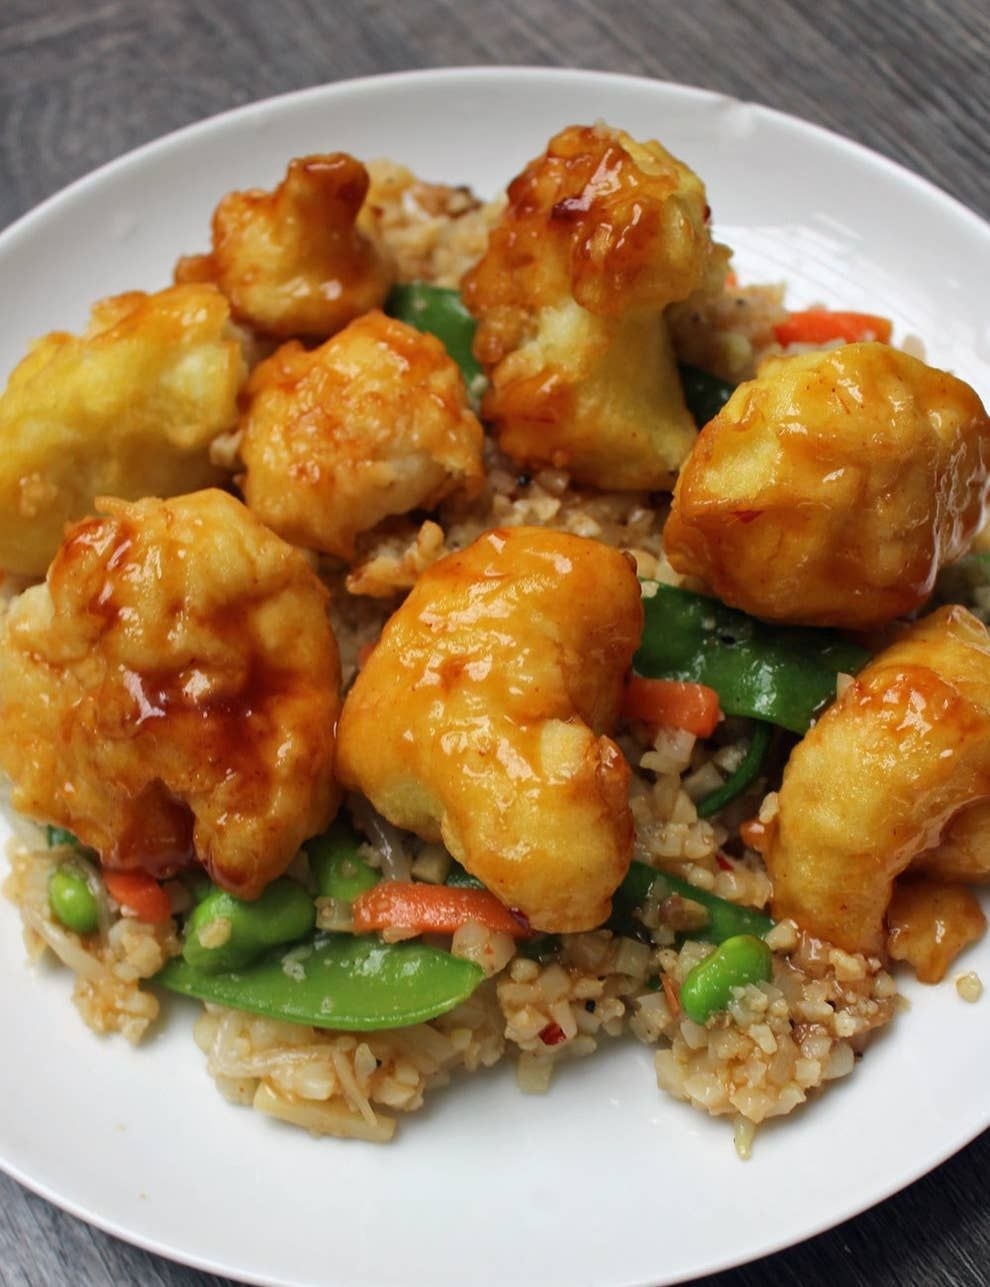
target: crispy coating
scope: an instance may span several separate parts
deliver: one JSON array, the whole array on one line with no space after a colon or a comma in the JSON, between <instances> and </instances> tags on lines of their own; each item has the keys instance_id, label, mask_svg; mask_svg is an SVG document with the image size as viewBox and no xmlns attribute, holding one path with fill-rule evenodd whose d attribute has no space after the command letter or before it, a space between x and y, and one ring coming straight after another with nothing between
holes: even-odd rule
<instances>
[{"instance_id":1,"label":"crispy coating","mask_svg":"<svg viewBox=\"0 0 990 1287\"><path fill-rule=\"evenodd\" d=\"M897 884L888 911L888 952L892 959L907 962L923 983L938 983L943 979L951 963L965 947L981 938L986 930L987 922L981 906L971 891L960 885L928 879L921 879Z\"/></svg>"},{"instance_id":2,"label":"crispy coating","mask_svg":"<svg viewBox=\"0 0 990 1287\"><path fill-rule=\"evenodd\" d=\"M43 584L29 589L13 602L0 630L0 765L13 781L13 803L18 811L69 828L111 868L143 868L162 876L198 859L217 882L239 896L254 897L287 867L304 839L327 826L339 800L332 778L333 727L340 706L338 653L326 612L326 592L302 555L271 534L234 497L209 489L169 501L101 501L102 514L72 527Z\"/></svg>"},{"instance_id":3,"label":"crispy coating","mask_svg":"<svg viewBox=\"0 0 990 1287\"><path fill-rule=\"evenodd\" d=\"M62 539L66 523L91 513L95 496L105 493L131 500L149 494L168 496L218 483L226 476L209 461L210 441L237 425L237 395L248 375L240 340L230 322L227 301L211 286L181 286L149 295L133 291L94 304L87 330L79 336L55 331L41 339L15 369L0 400L0 568L25 575L42 576Z\"/></svg>"},{"instance_id":4,"label":"crispy coating","mask_svg":"<svg viewBox=\"0 0 990 1287\"><path fill-rule=\"evenodd\" d=\"M553 137L545 154L531 163L509 186L507 208L490 237L487 253L465 277L462 288L466 304L479 321L474 349L490 380L482 417L492 422L503 450L521 465L565 468L580 482L612 489L666 488L694 439L694 425L684 404L663 309L687 297L705 282L716 259L707 226L708 209L701 180L655 142L638 143L622 132L602 126L572 126Z\"/></svg>"},{"instance_id":5,"label":"crispy coating","mask_svg":"<svg viewBox=\"0 0 990 1287\"><path fill-rule=\"evenodd\" d=\"M213 281L229 299L235 318L274 338L324 339L361 314L382 304L392 280L392 269L378 245L355 226L370 182L363 164L344 153L305 156L291 161L284 179L273 191L252 190L228 193L219 203L212 218L212 253L182 258L175 269L176 281Z\"/></svg>"},{"instance_id":6,"label":"crispy coating","mask_svg":"<svg viewBox=\"0 0 990 1287\"><path fill-rule=\"evenodd\" d=\"M718 416L703 429L679 479L664 537L668 559L679 572L698 577L726 602L768 620L866 629L921 607L930 594L938 568L963 554L983 519L990 462L990 422L977 394L965 383L885 344L860 343L765 361L756 379L739 387Z\"/></svg>"},{"instance_id":7,"label":"crispy coating","mask_svg":"<svg viewBox=\"0 0 990 1287\"><path fill-rule=\"evenodd\" d=\"M793 751L785 772L765 860L773 885L773 914L793 918L803 929L850 951L879 953L884 945L884 920L895 878L928 851L937 850L943 833L960 812L990 801L990 632L962 607L945 607L908 628L901 638L870 662Z\"/></svg>"},{"instance_id":8,"label":"crispy coating","mask_svg":"<svg viewBox=\"0 0 990 1287\"><path fill-rule=\"evenodd\" d=\"M937 847L921 855L912 865L914 869L944 881L978 884L990 883L990 802L975 805L962 811L951 820L943 834Z\"/></svg>"},{"instance_id":9,"label":"crispy coating","mask_svg":"<svg viewBox=\"0 0 990 1287\"><path fill-rule=\"evenodd\" d=\"M273 530L294 543L348 560L353 559L357 534L373 529L386 517L433 506L456 490L474 495L483 483L483 430L468 405L463 378L438 339L376 311L356 320L316 350L306 351L297 341L284 345L251 373L240 453L246 469L241 484L248 505Z\"/></svg>"},{"instance_id":10,"label":"crispy coating","mask_svg":"<svg viewBox=\"0 0 990 1287\"><path fill-rule=\"evenodd\" d=\"M364 793L385 817L431 841L443 840L453 856L537 929L564 933L591 928L607 918L611 897L632 858L633 824L627 798L629 770L620 750L605 733L617 720L623 683L642 629L642 604L632 564L619 552L587 538L522 526L492 531L427 570L392 619L345 699L338 735L337 770L342 785Z\"/></svg>"}]
</instances>

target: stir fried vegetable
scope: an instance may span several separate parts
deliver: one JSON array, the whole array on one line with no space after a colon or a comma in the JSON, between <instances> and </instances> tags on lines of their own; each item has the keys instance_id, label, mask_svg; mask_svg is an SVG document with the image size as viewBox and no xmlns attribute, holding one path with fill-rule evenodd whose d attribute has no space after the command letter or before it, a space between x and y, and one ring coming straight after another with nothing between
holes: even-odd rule
<instances>
[{"instance_id":1,"label":"stir fried vegetable","mask_svg":"<svg viewBox=\"0 0 990 1287\"><path fill-rule=\"evenodd\" d=\"M320 933L288 950L278 949L243 970L213 973L199 969L180 957L171 960L154 980L169 990L264 1016L326 1028L367 1031L404 1027L438 1017L468 998L484 977L480 966L419 943L384 944L376 937Z\"/></svg>"},{"instance_id":2,"label":"stir fried vegetable","mask_svg":"<svg viewBox=\"0 0 990 1287\"><path fill-rule=\"evenodd\" d=\"M767 625L712 598L655 582L647 582L644 588L645 626L641 646L633 662L639 674L705 684L717 692L723 712L770 722L796 733L804 733L820 710L834 697L837 674L857 672L869 658L868 652L831 631Z\"/></svg>"},{"instance_id":3,"label":"stir fried vegetable","mask_svg":"<svg viewBox=\"0 0 990 1287\"><path fill-rule=\"evenodd\" d=\"M702 818L711 817L743 792L755 781L763 766L772 741L773 730L771 725L762 721L752 721L752 730L747 750L741 762L720 787L713 791L697 803L697 815Z\"/></svg>"},{"instance_id":4,"label":"stir fried vegetable","mask_svg":"<svg viewBox=\"0 0 990 1287\"><path fill-rule=\"evenodd\" d=\"M196 907L187 920L183 956L189 965L205 973L237 970L252 963L270 948L295 942L312 930L315 923L315 906L304 888L294 881L283 877L270 884L256 900L250 902L239 899L215 887Z\"/></svg>"},{"instance_id":5,"label":"stir fried vegetable","mask_svg":"<svg viewBox=\"0 0 990 1287\"><path fill-rule=\"evenodd\" d=\"M679 995L680 1004L685 1013L697 1023L704 1023L712 1013L726 1009L731 1001L734 990L750 983L770 980L772 973L772 952L760 938L746 933L725 939L711 954L691 969L682 983Z\"/></svg>"},{"instance_id":6,"label":"stir fried vegetable","mask_svg":"<svg viewBox=\"0 0 990 1287\"><path fill-rule=\"evenodd\" d=\"M359 855L360 840L354 831L343 821L337 820L327 833L308 841L305 847L319 896L350 903L379 880L379 874Z\"/></svg>"},{"instance_id":7,"label":"stir fried vegetable","mask_svg":"<svg viewBox=\"0 0 990 1287\"><path fill-rule=\"evenodd\" d=\"M734 390L734 386L720 379L711 373L694 366L682 364L679 368L685 403L699 429L715 416L726 403Z\"/></svg>"},{"instance_id":8,"label":"stir fried vegetable","mask_svg":"<svg viewBox=\"0 0 990 1287\"><path fill-rule=\"evenodd\" d=\"M669 873L662 873L644 863L634 860L615 897L615 907L617 915L628 917L633 910L642 906L651 894L661 893L665 896L674 894L698 904L708 913L708 924L701 928L692 930L690 937L696 941L719 943L728 938L744 934L762 938L774 927L772 919L756 909L732 903Z\"/></svg>"},{"instance_id":9,"label":"stir fried vegetable","mask_svg":"<svg viewBox=\"0 0 990 1287\"><path fill-rule=\"evenodd\" d=\"M514 938L524 938L529 932L522 920L515 915L489 890L466 887L438 886L419 882L386 881L363 893L352 905L356 932L397 929L415 934L432 933L452 934L464 924L473 921L493 931L509 934Z\"/></svg>"}]
</instances>

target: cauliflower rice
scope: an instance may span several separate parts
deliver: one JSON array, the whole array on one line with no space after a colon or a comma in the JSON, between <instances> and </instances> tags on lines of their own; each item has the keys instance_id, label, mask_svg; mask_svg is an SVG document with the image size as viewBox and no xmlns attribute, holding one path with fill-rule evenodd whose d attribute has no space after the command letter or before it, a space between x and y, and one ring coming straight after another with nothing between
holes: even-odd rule
<instances>
[{"instance_id":1,"label":"cauliflower rice","mask_svg":"<svg viewBox=\"0 0 990 1287\"><path fill-rule=\"evenodd\" d=\"M471 922L453 936L450 951L481 966L487 978L467 1001L432 1021L391 1031L338 1033L205 1004L193 1034L219 1090L227 1099L318 1134L382 1142L391 1139L398 1115L418 1110L426 1095L457 1076L512 1059L523 1091L546 1092L558 1064L593 1054L602 1042L628 1037L654 1048L657 1085L661 1091L734 1125L737 1150L746 1156L759 1123L789 1113L828 1083L850 1073L873 1032L891 1021L899 1007L895 984L881 957L840 951L781 920L765 940L773 953L773 979L736 988L729 1006L700 1024L684 1015L677 998L686 973L714 948L689 938L700 909L688 899L660 892L648 900L635 924L520 942ZM602 491L576 485L563 467L523 471L488 440L482 494L445 500L430 516L397 516L358 539L358 556L349 568L313 557L331 593L331 613L346 690L395 605L426 569L494 527L538 526L588 537L631 553L640 578L682 584L663 554L662 532L669 502L658 494ZM737 767L743 754L740 730L729 721L710 744L680 730L627 727L618 742L632 769L630 796L637 860L738 905L767 908L772 890L762 859L740 836L740 823L773 815L775 783L764 776L712 818L699 818L696 803ZM192 903L188 888L179 878L165 882L174 917L157 926L137 919L101 889L99 932L79 936L58 923L47 898L50 875L71 850L19 818L4 892L19 907L29 958L51 951L75 974L74 1002L90 1028L138 1042L158 1019L159 1001L148 981L183 948L179 922ZM463 189L424 184L400 166L382 162L371 165L371 186L362 219L388 247L400 278L455 286L481 253L504 202L481 203ZM751 377L760 358L776 348L772 327L784 314L782 287L729 286L701 293L670 310L671 333L678 357L735 382ZM373 865L441 883L450 862L444 851L403 834L387 855L371 834L363 851ZM340 929L339 908L318 904L318 925ZM288 873L312 889L305 853ZM960 995L978 996L976 985L960 980Z\"/></svg>"}]
</instances>

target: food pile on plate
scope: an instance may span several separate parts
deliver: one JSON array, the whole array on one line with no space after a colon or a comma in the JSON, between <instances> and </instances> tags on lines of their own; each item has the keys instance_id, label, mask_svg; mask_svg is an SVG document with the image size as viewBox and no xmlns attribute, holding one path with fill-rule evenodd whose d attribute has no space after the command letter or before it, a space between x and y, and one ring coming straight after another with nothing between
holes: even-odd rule
<instances>
[{"instance_id":1,"label":"food pile on plate","mask_svg":"<svg viewBox=\"0 0 990 1287\"><path fill-rule=\"evenodd\" d=\"M938 982L987 924L971 886L990 877L990 555L980 549L990 458L990 421L973 388L894 346L882 315L784 308L782 287L738 284L697 175L660 145L599 124L562 129L495 201L339 152L295 158L274 190L228 192L215 207L209 251L180 258L172 286L98 301L84 334L50 333L32 346L0 396L0 559L8 601L0 625L0 757L16 822L7 892L19 906L31 955L51 950L75 972L75 1003L90 1026L138 1040L158 1017L162 988L202 1000L194 1035L226 1096L318 1133L384 1140L433 1085L511 1056L524 1089L545 1090L557 1064L625 1033L653 1046L659 1087L733 1124L743 1154L755 1128L845 1074L898 1006L893 962ZM962 968L957 987L972 999L981 985Z\"/></svg>"}]
</instances>

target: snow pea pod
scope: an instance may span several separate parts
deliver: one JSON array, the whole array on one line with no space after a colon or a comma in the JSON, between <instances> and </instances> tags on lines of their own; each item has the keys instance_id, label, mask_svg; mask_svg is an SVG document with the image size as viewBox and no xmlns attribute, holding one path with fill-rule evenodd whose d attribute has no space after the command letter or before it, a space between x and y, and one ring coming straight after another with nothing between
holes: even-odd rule
<instances>
[{"instance_id":1,"label":"snow pea pod","mask_svg":"<svg viewBox=\"0 0 990 1287\"><path fill-rule=\"evenodd\" d=\"M770 626L710 597L655 582L643 583L645 624L640 648L633 662L640 675L702 683L718 692L722 712L766 721L802 735L815 717L834 697L838 673L855 674L869 659L870 653L831 631L799 627Z\"/></svg>"},{"instance_id":2,"label":"snow pea pod","mask_svg":"<svg viewBox=\"0 0 990 1287\"><path fill-rule=\"evenodd\" d=\"M680 375L685 402L697 426L701 428L717 415L734 391L735 386L700 368L686 364L681 364L678 369Z\"/></svg>"},{"instance_id":3,"label":"snow pea pod","mask_svg":"<svg viewBox=\"0 0 990 1287\"><path fill-rule=\"evenodd\" d=\"M243 970L218 973L202 972L180 957L172 959L154 980L172 991L260 1015L325 1028L356 1031L373 1031L403 1027L438 1017L468 998L485 976L479 965L417 942L383 943L377 936L319 933L303 943L269 954Z\"/></svg>"},{"instance_id":4,"label":"snow pea pod","mask_svg":"<svg viewBox=\"0 0 990 1287\"><path fill-rule=\"evenodd\" d=\"M707 925L682 936L696 941L718 943L738 935L749 935L762 938L773 928L774 923L772 919L756 909L732 903L669 873L660 872L646 864L634 860L615 895L616 911L628 916L634 908L643 904L657 882L661 882L664 894L675 894L703 906L709 915Z\"/></svg>"},{"instance_id":5,"label":"snow pea pod","mask_svg":"<svg viewBox=\"0 0 990 1287\"><path fill-rule=\"evenodd\" d=\"M475 320L465 307L457 290L421 282L395 284L386 299L385 312L419 330L432 334L441 340L450 356L460 368L469 393L475 393L484 375L472 349L476 325Z\"/></svg>"},{"instance_id":6,"label":"snow pea pod","mask_svg":"<svg viewBox=\"0 0 990 1287\"><path fill-rule=\"evenodd\" d=\"M338 821L324 834L310 840L304 845L319 895L350 903L360 894L378 882L379 875L360 855L360 838L344 821Z\"/></svg>"},{"instance_id":7,"label":"snow pea pod","mask_svg":"<svg viewBox=\"0 0 990 1287\"><path fill-rule=\"evenodd\" d=\"M749 746L740 764L725 780L722 785L703 797L696 805L699 818L707 818L712 816L749 787L761 771L772 741L773 730L771 725L762 721L753 721Z\"/></svg>"}]
</instances>

